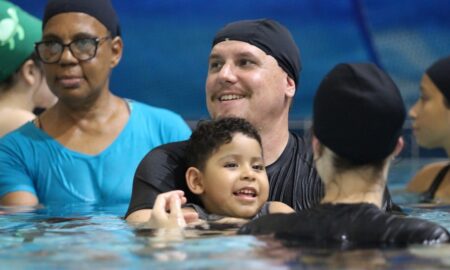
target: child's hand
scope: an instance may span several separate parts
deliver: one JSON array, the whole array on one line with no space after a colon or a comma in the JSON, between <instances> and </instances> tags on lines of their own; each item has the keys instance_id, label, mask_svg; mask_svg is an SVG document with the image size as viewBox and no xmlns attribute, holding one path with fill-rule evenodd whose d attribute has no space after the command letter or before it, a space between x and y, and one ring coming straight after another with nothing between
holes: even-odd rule
<instances>
[{"instance_id":1,"label":"child's hand","mask_svg":"<svg viewBox=\"0 0 450 270\"><path fill-rule=\"evenodd\" d=\"M186 203L186 199L182 190L176 190L160 194L157 196L148 225L154 228L184 228L187 220L189 222L199 217L194 213L190 212L184 213L182 209L181 210L181 205Z\"/></svg>"}]
</instances>

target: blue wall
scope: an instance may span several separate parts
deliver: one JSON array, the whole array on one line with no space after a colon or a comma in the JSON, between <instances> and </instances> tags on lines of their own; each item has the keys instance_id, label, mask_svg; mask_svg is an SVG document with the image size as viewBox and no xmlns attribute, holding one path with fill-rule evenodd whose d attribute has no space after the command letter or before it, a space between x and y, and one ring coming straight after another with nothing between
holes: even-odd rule
<instances>
[{"instance_id":1,"label":"blue wall","mask_svg":"<svg viewBox=\"0 0 450 270\"><path fill-rule=\"evenodd\" d=\"M124 58L113 74L111 88L118 95L131 98L157 106L169 108L179 113L189 121L207 117L204 99L204 83L211 40L217 30L229 21L243 19L269 17L279 20L291 30L301 50L304 69L301 74L300 85L291 114L291 120L309 119L311 112L311 101L315 90L324 74L337 63L345 61L372 61L379 64L392 76L399 86L409 107L418 96L418 84L423 70L437 58L450 54L450 1L440 0L304 0L246 0L242 1L184 0L148 0L128 1L113 0L121 21L125 46ZM14 2L41 18L45 1L18 0Z\"/></svg>"}]
</instances>

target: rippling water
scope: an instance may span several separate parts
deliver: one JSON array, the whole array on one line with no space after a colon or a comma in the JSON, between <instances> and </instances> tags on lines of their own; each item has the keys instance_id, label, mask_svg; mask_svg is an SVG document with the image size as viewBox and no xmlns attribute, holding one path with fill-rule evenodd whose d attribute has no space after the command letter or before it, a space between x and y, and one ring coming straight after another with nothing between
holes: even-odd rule
<instances>
[{"instance_id":1,"label":"rippling water","mask_svg":"<svg viewBox=\"0 0 450 270\"><path fill-rule=\"evenodd\" d=\"M72 204L74 205L51 205L38 209L0 208L0 269L195 269L381 269L450 269L450 245L442 245L434 247L414 246L404 249L382 249L340 250L298 247L290 246L269 237L235 236L232 229L223 231L211 230L189 230L183 233L162 236L151 230L130 226L121 217L127 209L127 205L102 206L98 205ZM435 221L450 229L450 205L433 206L416 204L416 197L403 191L404 182L426 161L407 161L398 162L392 169L390 186L395 201L400 202L407 214Z\"/></svg>"}]
</instances>

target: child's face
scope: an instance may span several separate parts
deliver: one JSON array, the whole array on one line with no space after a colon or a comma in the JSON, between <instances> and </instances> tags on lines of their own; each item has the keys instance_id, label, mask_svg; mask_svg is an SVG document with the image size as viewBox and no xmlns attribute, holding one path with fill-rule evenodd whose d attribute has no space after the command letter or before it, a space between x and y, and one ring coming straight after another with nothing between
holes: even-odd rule
<instances>
[{"instance_id":1,"label":"child's face","mask_svg":"<svg viewBox=\"0 0 450 270\"><path fill-rule=\"evenodd\" d=\"M250 218L256 214L268 197L269 184L262 155L262 150L259 144L256 140L241 133L236 133L230 143L222 145L208 160L202 174L204 192L201 194L204 205L209 212L221 215L244 218Z\"/></svg>"}]
</instances>

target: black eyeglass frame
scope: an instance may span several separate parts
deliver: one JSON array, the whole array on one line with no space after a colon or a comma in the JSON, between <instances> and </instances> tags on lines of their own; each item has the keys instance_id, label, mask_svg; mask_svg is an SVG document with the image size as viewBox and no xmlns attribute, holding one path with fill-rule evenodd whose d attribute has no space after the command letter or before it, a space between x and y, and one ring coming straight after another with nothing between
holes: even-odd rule
<instances>
[{"instance_id":1,"label":"black eyeglass frame","mask_svg":"<svg viewBox=\"0 0 450 270\"><path fill-rule=\"evenodd\" d=\"M81 38L73 40L70 42L65 44L61 42L52 40L52 41L46 40L48 41L44 41L36 42L34 48L35 46L35 51L40 61L47 64L52 64L56 63L60 61L66 47L68 48L73 57L77 59L79 61L88 61L96 57L97 52L99 44L104 40L106 40L112 38L111 36L104 36L106 37L88 38ZM90 40L94 41L95 47L93 54L88 58L84 59L80 59L73 51L71 47L72 44L81 40ZM42 58L38 48L41 44L49 43L50 42L54 42L62 46L62 48L60 52L58 57L53 61L47 61Z\"/></svg>"}]
</instances>

